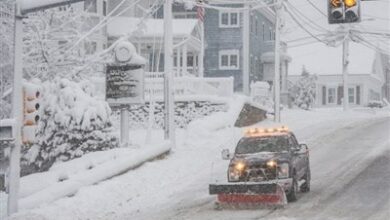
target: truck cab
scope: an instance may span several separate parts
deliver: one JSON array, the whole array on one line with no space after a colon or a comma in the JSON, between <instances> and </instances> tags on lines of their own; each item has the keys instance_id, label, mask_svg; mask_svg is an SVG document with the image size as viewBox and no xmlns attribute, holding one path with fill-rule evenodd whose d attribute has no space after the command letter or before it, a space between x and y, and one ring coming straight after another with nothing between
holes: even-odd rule
<instances>
[{"instance_id":1,"label":"truck cab","mask_svg":"<svg viewBox=\"0 0 390 220\"><path fill-rule=\"evenodd\" d=\"M229 159L230 161L227 173L227 178L229 183L240 183L244 182L249 183L255 182L270 183L277 183L284 189L288 201L295 201L297 198L297 191L306 192L310 191L310 179L309 152L306 144L299 144L293 132L289 131L287 127L284 126L279 128L252 128L246 131L244 136L238 142L233 155L227 149L222 152L223 159ZM304 182L302 183L299 187L299 182Z\"/></svg>"}]
</instances>

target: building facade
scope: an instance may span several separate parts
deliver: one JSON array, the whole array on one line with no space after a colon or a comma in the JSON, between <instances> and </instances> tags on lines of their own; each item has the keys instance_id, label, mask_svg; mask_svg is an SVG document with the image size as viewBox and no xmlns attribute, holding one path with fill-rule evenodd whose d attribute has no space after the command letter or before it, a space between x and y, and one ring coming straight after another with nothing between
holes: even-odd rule
<instances>
[{"instance_id":1,"label":"building facade","mask_svg":"<svg viewBox=\"0 0 390 220\"><path fill-rule=\"evenodd\" d=\"M385 84L381 77L375 74L366 73L368 74L348 74L348 102L351 107L358 106L367 106L371 102L376 102L381 101L382 97L382 86ZM321 74L317 75L316 88L316 100L314 105L317 107L333 107L342 106L343 102L343 78L341 74ZM289 76L289 80L293 83L297 82L302 76L296 75L292 75L294 76Z\"/></svg>"},{"instance_id":2,"label":"building facade","mask_svg":"<svg viewBox=\"0 0 390 220\"><path fill-rule=\"evenodd\" d=\"M204 77L234 77L234 87L236 91L243 91L243 40L243 13L240 9L245 5L241 4L214 4L216 6L229 8L226 10L218 10L210 8L206 8L203 22L204 28L205 47L204 56ZM248 23L249 35L249 83L259 81L268 81L271 86L274 78L274 45L275 33L274 29L275 23L275 14L273 10L266 7L250 11L250 19ZM197 18L196 7L187 8L184 4L173 4L173 18ZM286 44L282 43L281 68L282 90L287 81L287 66L291 59L287 54L286 48ZM157 12L157 17L163 18L163 11L162 9ZM230 8L238 8L232 11Z\"/></svg>"}]
</instances>

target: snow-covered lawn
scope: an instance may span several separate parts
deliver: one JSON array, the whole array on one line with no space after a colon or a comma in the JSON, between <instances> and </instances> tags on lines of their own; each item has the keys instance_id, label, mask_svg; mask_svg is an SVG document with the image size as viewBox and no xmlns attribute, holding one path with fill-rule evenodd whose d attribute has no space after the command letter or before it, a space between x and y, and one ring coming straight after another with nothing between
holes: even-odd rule
<instances>
[{"instance_id":1,"label":"snow-covered lawn","mask_svg":"<svg viewBox=\"0 0 390 220\"><path fill-rule=\"evenodd\" d=\"M37 208L29 210L21 210L19 214L14 215L12 219L68 219L153 219L157 213L161 214L161 218L170 215L163 210L175 208L179 211L181 207L195 205L187 202L193 200L196 204L210 202L210 197L208 193L208 183L214 180L215 173L224 174L227 162L220 159L220 151L225 148L233 149L238 139L242 134L242 129L232 127L237 110L233 110L226 113L218 113L200 120L195 121L185 130L177 130L177 145L165 159L147 163L137 169L95 185L83 187L72 197L64 198L49 204L44 204ZM325 137L338 129L366 123L390 116L388 111L366 109L344 112L339 108L330 108L328 109L315 109L311 111L295 110L283 110L282 115L282 122L294 131L299 141L308 143L309 147L317 142L325 141ZM97 165L100 161L112 158L112 156L104 156L105 159L98 159L87 155L77 160L53 167L51 171L40 175L47 175L48 181L44 181L45 187L49 186L49 182L57 181L61 175L70 177L73 169L76 176L79 169L85 170L92 165ZM145 131L140 130L131 132L133 145L138 145L142 148L145 141ZM26 196L33 191L23 187L29 184L28 178L34 177L24 177L22 181L22 196ZM162 132L160 131L150 137L154 140L162 140ZM271 119L258 125L273 124ZM122 148L112 152L121 153ZM104 155L103 151L96 155Z\"/></svg>"}]
</instances>

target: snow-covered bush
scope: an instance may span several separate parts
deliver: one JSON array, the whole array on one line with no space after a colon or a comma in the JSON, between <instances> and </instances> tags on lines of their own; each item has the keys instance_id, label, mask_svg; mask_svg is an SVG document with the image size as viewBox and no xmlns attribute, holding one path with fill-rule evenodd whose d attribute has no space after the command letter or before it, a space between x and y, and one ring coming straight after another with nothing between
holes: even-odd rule
<instances>
[{"instance_id":1,"label":"snow-covered bush","mask_svg":"<svg viewBox=\"0 0 390 220\"><path fill-rule=\"evenodd\" d=\"M118 146L118 141L112 132L113 130L110 119L111 110L106 102L98 100L92 94L93 89L89 81L83 81L79 83L73 82L66 79L56 79L52 82L46 82L42 84L41 114L41 118L38 125L37 136L37 143L26 147L23 153L23 163L24 167L23 174L33 172L46 170L56 161L65 161L74 158L79 157L88 152L110 149Z\"/></svg>"},{"instance_id":2,"label":"snow-covered bush","mask_svg":"<svg viewBox=\"0 0 390 220\"><path fill-rule=\"evenodd\" d=\"M307 72L305 68L303 66L302 74L300 78L293 86L289 88L289 93L292 95L293 103L300 108L307 110L308 110L313 107L314 101L315 103L316 93L316 84L317 76L315 75L311 75Z\"/></svg>"}]
</instances>

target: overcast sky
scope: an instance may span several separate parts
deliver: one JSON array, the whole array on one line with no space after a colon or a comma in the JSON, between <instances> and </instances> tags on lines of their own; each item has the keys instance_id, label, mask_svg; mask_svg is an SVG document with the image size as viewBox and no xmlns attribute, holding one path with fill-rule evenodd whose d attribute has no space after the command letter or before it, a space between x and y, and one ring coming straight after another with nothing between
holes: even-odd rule
<instances>
[{"instance_id":1,"label":"overcast sky","mask_svg":"<svg viewBox=\"0 0 390 220\"><path fill-rule=\"evenodd\" d=\"M340 74L342 69L341 63L342 55L342 47L329 47L322 43L316 42L312 37L301 41L293 41L288 44L292 47L287 50L293 59L289 66L289 74L293 75L300 74L303 64L309 72L319 74ZM352 25L362 31L377 31L390 33L390 0L378 0L369 2L362 2L361 6L362 22L358 25ZM293 6L307 17L320 26L329 30L334 30L339 25L329 25L327 20L327 0L289 0ZM360 44L352 42L350 45L350 58L349 73L366 73L371 71L374 54L374 50L368 48ZM304 31L292 20L290 16L286 13L286 22L285 33L281 34L284 41L294 40L310 36ZM301 21L307 29L314 34L320 34L325 32L322 29L313 25L301 18ZM364 35L366 39L374 44L384 48L386 44L389 45L389 41L386 42L378 38L371 35ZM309 1L317 6L326 16L322 14L307 1ZM299 44L310 43L305 45L299 46Z\"/></svg>"}]
</instances>

